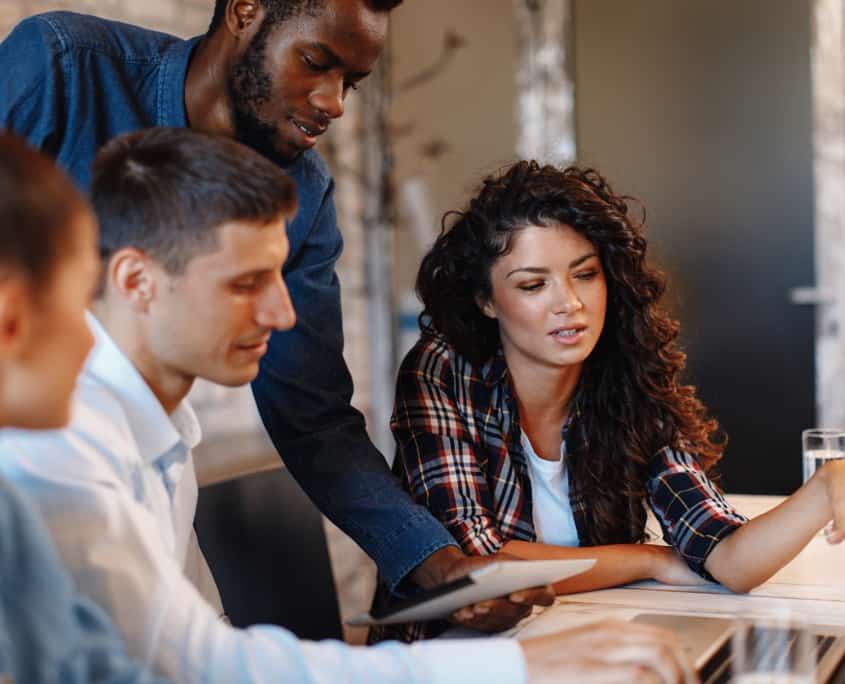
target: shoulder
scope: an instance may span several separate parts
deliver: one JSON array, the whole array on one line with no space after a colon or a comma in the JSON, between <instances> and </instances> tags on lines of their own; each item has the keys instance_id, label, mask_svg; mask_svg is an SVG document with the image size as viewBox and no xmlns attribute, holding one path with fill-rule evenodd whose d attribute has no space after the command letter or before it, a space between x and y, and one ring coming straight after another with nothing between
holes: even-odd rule
<instances>
[{"instance_id":1,"label":"shoulder","mask_svg":"<svg viewBox=\"0 0 845 684\"><path fill-rule=\"evenodd\" d=\"M423 332L418 340L405 356L400 366L400 373L406 373L441 376L445 374L452 374L455 365L460 362L461 358L454 349L441 334L433 332Z\"/></svg>"},{"instance_id":2,"label":"shoulder","mask_svg":"<svg viewBox=\"0 0 845 684\"><path fill-rule=\"evenodd\" d=\"M316 210L324 203L326 194L333 188L333 180L327 164L316 150L311 149L302 154L297 160L283 169L296 183L299 196L300 209L306 209L310 207Z\"/></svg>"},{"instance_id":3,"label":"shoulder","mask_svg":"<svg viewBox=\"0 0 845 684\"><path fill-rule=\"evenodd\" d=\"M78 383L71 408L71 418L68 426L62 429L45 431L7 430L0 441L0 469L18 484L25 482L51 484L128 482L133 457L137 458L137 449L123 405L105 386L89 377L83 376Z\"/></svg>"},{"instance_id":4,"label":"shoulder","mask_svg":"<svg viewBox=\"0 0 845 684\"><path fill-rule=\"evenodd\" d=\"M88 50L128 61L144 62L158 60L162 52L173 43L182 40L174 36L121 22L109 20L91 15L59 11L37 15L23 22L31 22L43 32L49 31L64 51L81 50Z\"/></svg>"}]
</instances>

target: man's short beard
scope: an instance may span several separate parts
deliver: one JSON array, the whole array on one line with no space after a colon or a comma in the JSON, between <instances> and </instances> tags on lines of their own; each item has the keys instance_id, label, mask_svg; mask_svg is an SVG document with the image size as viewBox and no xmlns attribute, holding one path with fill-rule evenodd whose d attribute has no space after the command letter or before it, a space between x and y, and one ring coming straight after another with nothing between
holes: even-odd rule
<instances>
[{"instance_id":1,"label":"man's short beard","mask_svg":"<svg viewBox=\"0 0 845 684\"><path fill-rule=\"evenodd\" d=\"M230 103L233 126L236 139L281 166L291 163L293 159L283 153L276 145L277 124L261 119L258 114L259 107L272 99L272 79L263 66L269 29L269 24L265 19L265 24L259 30L239 61L233 65L228 74L226 84Z\"/></svg>"}]
</instances>

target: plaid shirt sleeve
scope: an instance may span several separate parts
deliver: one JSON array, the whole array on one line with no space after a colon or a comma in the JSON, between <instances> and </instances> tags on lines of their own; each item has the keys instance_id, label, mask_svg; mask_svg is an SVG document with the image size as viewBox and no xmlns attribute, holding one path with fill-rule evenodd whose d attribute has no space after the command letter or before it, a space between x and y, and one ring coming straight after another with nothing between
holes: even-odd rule
<instances>
[{"instance_id":1,"label":"plaid shirt sleeve","mask_svg":"<svg viewBox=\"0 0 845 684\"><path fill-rule=\"evenodd\" d=\"M466 552L473 555L484 555L496 552L505 543L496 523L493 499L484 474L479 464L479 454L467 424L459 409L454 372L451 366L447 347L441 339L424 336L406 358L399 371L394 411L391 426L398 447L397 456L412 497L427 508L440 520Z\"/></svg>"},{"instance_id":2,"label":"plaid shirt sleeve","mask_svg":"<svg viewBox=\"0 0 845 684\"><path fill-rule=\"evenodd\" d=\"M705 473L695 456L687 452L676 450L666 447L656 454L649 465L649 477L647 483L649 502L662 528L665 541L676 549L692 570L712 582L714 578L703 568L706 559L719 542L745 523L747 519L732 508Z\"/></svg>"}]
</instances>

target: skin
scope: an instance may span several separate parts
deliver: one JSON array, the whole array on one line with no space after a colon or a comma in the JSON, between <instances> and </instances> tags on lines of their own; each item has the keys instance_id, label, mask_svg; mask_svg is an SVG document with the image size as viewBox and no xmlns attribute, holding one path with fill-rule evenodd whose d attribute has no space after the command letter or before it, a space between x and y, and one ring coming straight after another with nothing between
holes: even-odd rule
<instances>
[{"instance_id":1,"label":"skin","mask_svg":"<svg viewBox=\"0 0 845 684\"><path fill-rule=\"evenodd\" d=\"M658 628L615 621L609 621L569 630L565 640L549 636L523 641L522 645L528 662L528 681L534 684L691 684L699 681L691 667L680 655L680 646L672 634Z\"/></svg>"},{"instance_id":2,"label":"skin","mask_svg":"<svg viewBox=\"0 0 845 684\"><path fill-rule=\"evenodd\" d=\"M255 378L271 332L293 328L296 316L280 271L289 251L284 216L266 225L232 221L217 227L217 248L192 258L182 273L171 274L149 256L134 248L124 248L115 253L109 261L107 287L94 308L99 320L139 371L168 413L172 412L185 397L197 376L228 386L244 385Z\"/></svg>"},{"instance_id":3,"label":"skin","mask_svg":"<svg viewBox=\"0 0 845 684\"><path fill-rule=\"evenodd\" d=\"M199 44L189 66L185 89L185 101L190 127L236 138L283 165L291 162L314 144L332 121L343 115L345 97L372 71L387 39L388 12L374 12L363 0L328 0L315 16L304 14L289 18L261 36L265 13L259 2L242 0L229 1L221 27ZM499 631L512 626L531 611L533 605L546 605L554 599L550 586L518 594L514 599L482 603L462 620L466 626L484 631ZM465 575L475 568L496 560L471 558L455 547L446 547L430 555L409 575L411 581L427 589ZM313 135L305 134L296 123L305 125Z\"/></svg>"},{"instance_id":4,"label":"skin","mask_svg":"<svg viewBox=\"0 0 845 684\"><path fill-rule=\"evenodd\" d=\"M93 338L85 320L85 310L91 299L99 270L96 223L91 214L85 209L75 216L69 229L68 245L46 283L32 283L18 272L5 270L0 275L0 405L0 425L31 429L49 429L63 427L69 419L70 399L76 383L77 376L93 344Z\"/></svg>"}]
</instances>

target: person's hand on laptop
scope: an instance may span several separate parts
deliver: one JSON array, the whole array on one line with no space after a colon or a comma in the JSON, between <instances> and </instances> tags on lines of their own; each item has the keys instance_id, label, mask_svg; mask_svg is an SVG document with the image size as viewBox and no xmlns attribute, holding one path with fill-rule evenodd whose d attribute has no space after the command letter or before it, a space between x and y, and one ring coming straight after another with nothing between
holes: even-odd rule
<instances>
[{"instance_id":1,"label":"person's hand on laptop","mask_svg":"<svg viewBox=\"0 0 845 684\"><path fill-rule=\"evenodd\" d=\"M512 627L532 612L533 606L549 606L554 602L555 594L551 586L546 586L523 590L514 593L509 596L481 602L463 608L452 615L450 620L464 627L485 632L498 632ZM424 588L430 588L465 576L472 571L497 561L517 559L506 554L496 554L485 556L468 556L456 547L450 546L439 550L427 558L411 575L412 580Z\"/></svg>"},{"instance_id":2,"label":"person's hand on laptop","mask_svg":"<svg viewBox=\"0 0 845 684\"><path fill-rule=\"evenodd\" d=\"M521 643L526 659L529 684L696 684L700 681L673 634L666 630L651 626L618 621L595 623L545 636L525 640Z\"/></svg>"}]
</instances>

